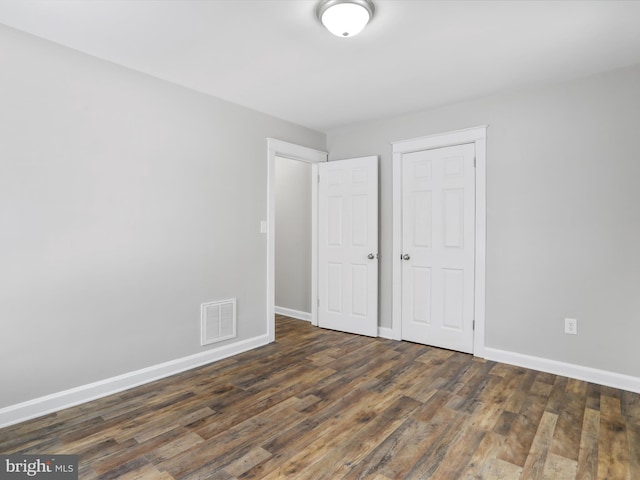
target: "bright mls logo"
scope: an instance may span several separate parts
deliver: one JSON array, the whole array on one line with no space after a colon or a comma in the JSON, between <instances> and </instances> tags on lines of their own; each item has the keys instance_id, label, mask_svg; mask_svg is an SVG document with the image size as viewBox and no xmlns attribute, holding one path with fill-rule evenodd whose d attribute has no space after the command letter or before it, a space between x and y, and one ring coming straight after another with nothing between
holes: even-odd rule
<instances>
[{"instance_id":1,"label":"bright mls logo","mask_svg":"<svg viewBox=\"0 0 640 480\"><path fill-rule=\"evenodd\" d=\"M0 480L36 479L59 480L78 480L78 456L74 455L0 455Z\"/></svg>"}]
</instances>

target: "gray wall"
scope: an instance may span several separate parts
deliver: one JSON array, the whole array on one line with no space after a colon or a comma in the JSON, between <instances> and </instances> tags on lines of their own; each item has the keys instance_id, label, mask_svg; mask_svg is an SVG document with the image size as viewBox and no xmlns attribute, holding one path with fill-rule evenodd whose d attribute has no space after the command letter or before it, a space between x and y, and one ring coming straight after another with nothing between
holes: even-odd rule
<instances>
[{"instance_id":1,"label":"gray wall","mask_svg":"<svg viewBox=\"0 0 640 480\"><path fill-rule=\"evenodd\" d=\"M487 177L487 251L486 346L640 377L639 336L640 332L640 159L637 136L640 128L640 65L594 77L533 90L504 94L392 119L359 124L328 132L328 145L331 159L381 154L381 326L391 327L392 175L390 142L488 124ZM564 316L578 319L578 336L562 333Z\"/></svg>"},{"instance_id":2,"label":"gray wall","mask_svg":"<svg viewBox=\"0 0 640 480\"><path fill-rule=\"evenodd\" d=\"M203 351L200 343L200 303L237 296L238 302L238 340L266 334L266 236L260 233L260 221L266 218L267 136L325 150L325 135L110 64L5 27L0 27L0 240L0 403L1 407Z\"/></svg>"},{"instance_id":3,"label":"gray wall","mask_svg":"<svg viewBox=\"0 0 640 480\"><path fill-rule=\"evenodd\" d=\"M276 157L275 182L276 195L275 204L275 306L311 313L311 164L300 161Z\"/></svg>"}]
</instances>

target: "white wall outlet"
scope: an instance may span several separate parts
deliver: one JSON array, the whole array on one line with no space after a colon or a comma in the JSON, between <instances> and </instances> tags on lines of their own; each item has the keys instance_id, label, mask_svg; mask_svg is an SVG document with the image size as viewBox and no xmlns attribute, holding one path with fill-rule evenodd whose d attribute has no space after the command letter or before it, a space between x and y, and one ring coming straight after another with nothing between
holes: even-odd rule
<instances>
[{"instance_id":1,"label":"white wall outlet","mask_svg":"<svg viewBox=\"0 0 640 480\"><path fill-rule=\"evenodd\" d=\"M577 320L575 319L569 318L565 318L565 333L568 334L577 334Z\"/></svg>"},{"instance_id":2,"label":"white wall outlet","mask_svg":"<svg viewBox=\"0 0 640 480\"><path fill-rule=\"evenodd\" d=\"M267 225L267 221L263 220L261 221L260 222L260 233L265 234L267 233L267 229L268 229Z\"/></svg>"}]
</instances>

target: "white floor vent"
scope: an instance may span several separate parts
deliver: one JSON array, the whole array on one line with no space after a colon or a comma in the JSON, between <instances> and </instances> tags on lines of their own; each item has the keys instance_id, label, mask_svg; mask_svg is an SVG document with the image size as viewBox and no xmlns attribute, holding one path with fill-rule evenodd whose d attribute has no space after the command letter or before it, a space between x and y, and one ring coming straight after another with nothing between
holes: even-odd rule
<instances>
[{"instance_id":1,"label":"white floor vent","mask_svg":"<svg viewBox=\"0 0 640 480\"><path fill-rule=\"evenodd\" d=\"M236 298L218 301L201 304L201 345L205 345L236 337Z\"/></svg>"}]
</instances>

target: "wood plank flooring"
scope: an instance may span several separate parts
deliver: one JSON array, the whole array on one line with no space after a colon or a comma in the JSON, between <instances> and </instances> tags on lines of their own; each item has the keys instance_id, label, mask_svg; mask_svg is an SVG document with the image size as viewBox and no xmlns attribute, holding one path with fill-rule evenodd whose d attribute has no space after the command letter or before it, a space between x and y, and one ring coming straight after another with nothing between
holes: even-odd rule
<instances>
[{"instance_id":1,"label":"wood plank flooring","mask_svg":"<svg viewBox=\"0 0 640 480\"><path fill-rule=\"evenodd\" d=\"M553 479L640 479L640 395L567 378L483 360L468 355L410 343L368 338L311 327L307 322L277 316L277 342L213 364L85 404L0 430L0 453L79 454L81 479L343 479Z\"/></svg>"}]
</instances>

